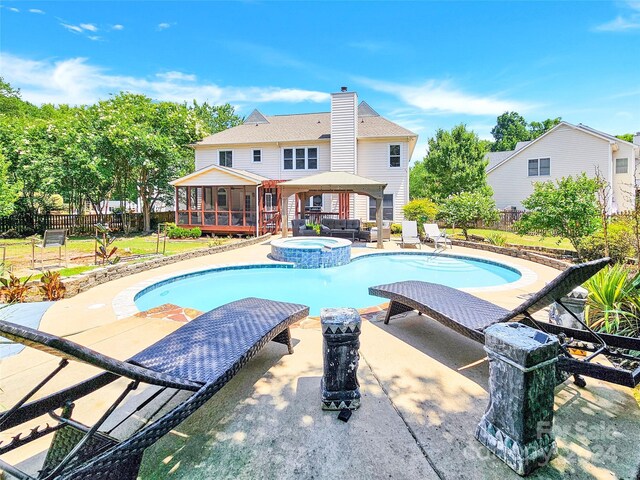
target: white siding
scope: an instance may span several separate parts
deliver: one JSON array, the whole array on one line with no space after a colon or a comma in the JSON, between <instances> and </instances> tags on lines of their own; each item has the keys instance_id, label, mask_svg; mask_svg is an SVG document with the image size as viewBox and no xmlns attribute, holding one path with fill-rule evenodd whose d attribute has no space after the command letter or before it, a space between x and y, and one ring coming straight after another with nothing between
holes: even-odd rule
<instances>
[{"instance_id":1,"label":"white siding","mask_svg":"<svg viewBox=\"0 0 640 480\"><path fill-rule=\"evenodd\" d=\"M583 172L590 176L594 176L597 167L608 181L610 177L610 146L608 141L566 126L561 126L529 147L524 149L509 160L490 172L487 178L489 185L494 189L494 198L499 209L511 207L523 208L521 202L533 192L533 182L540 181L556 180L570 175L575 176ZM550 176L528 177L528 159L550 158Z\"/></svg>"},{"instance_id":2,"label":"white siding","mask_svg":"<svg viewBox=\"0 0 640 480\"><path fill-rule=\"evenodd\" d=\"M630 145L620 143L618 151L613 153L613 181L612 183L613 195L619 212L633 209L634 204L635 184L635 156L634 147ZM615 174L616 159L621 159L626 157L628 166L628 170L626 174Z\"/></svg>"},{"instance_id":3,"label":"white siding","mask_svg":"<svg viewBox=\"0 0 640 480\"><path fill-rule=\"evenodd\" d=\"M356 173L357 169L356 163L357 155L357 95L353 92L340 92L331 95L331 171L343 171L351 173Z\"/></svg>"},{"instance_id":4,"label":"white siding","mask_svg":"<svg viewBox=\"0 0 640 480\"><path fill-rule=\"evenodd\" d=\"M233 168L245 170L275 180L286 180L303 177L330 170L330 149L329 142L325 140L314 143L298 144L294 143L245 146L240 147L235 146L208 148L197 148L195 154L196 170L209 166L218 164L218 150L233 150ZM318 170L283 170L282 149L294 147L318 147ZM260 149L262 153L262 162L253 162L253 149Z\"/></svg>"},{"instance_id":5,"label":"white siding","mask_svg":"<svg viewBox=\"0 0 640 480\"><path fill-rule=\"evenodd\" d=\"M389 140L358 140L358 175L382 182L387 183L385 194L394 194L394 207L393 222L399 222L404 219L402 207L408 202L408 143ZM354 216L364 221L368 221L369 196L356 195ZM400 167L389 167L389 148L390 144L400 144L401 160Z\"/></svg>"}]
</instances>

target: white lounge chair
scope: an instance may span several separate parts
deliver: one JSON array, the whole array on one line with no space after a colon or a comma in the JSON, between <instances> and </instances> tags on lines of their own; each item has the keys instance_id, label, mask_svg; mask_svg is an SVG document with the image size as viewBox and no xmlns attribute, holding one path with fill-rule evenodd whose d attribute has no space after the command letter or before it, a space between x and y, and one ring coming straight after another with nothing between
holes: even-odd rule
<instances>
[{"instance_id":1,"label":"white lounge chair","mask_svg":"<svg viewBox=\"0 0 640 480\"><path fill-rule=\"evenodd\" d=\"M419 245L421 249L421 242L417 230L417 225L416 221L402 221L402 231L401 244L404 249L405 244L414 245Z\"/></svg>"},{"instance_id":2,"label":"white lounge chair","mask_svg":"<svg viewBox=\"0 0 640 480\"><path fill-rule=\"evenodd\" d=\"M439 243L444 243L444 249L448 244L452 249L452 244L451 239L448 238L445 232L440 231L438 225L434 223L432 224L425 223L423 226L425 234L425 241L434 241L434 246L437 250L439 247Z\"/></svg>"}]
</instances>

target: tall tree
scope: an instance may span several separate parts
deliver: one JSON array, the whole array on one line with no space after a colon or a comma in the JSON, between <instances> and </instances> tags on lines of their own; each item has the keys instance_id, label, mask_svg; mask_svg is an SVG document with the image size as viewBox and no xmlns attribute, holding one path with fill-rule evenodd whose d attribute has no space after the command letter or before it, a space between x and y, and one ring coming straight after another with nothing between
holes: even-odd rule
<instances>
[{"instance_id":1,"label":"tall tree","mask_svg":"<svg viewBox=\"0 0 640 480\"><path fill-rule=\"evenodd\" d=\"M187 108L191 108L202 124L204 131L202 137L216 133L241 124L244 119L235 113L235 108L228 103L218 106L212 105L207 102L200 104L195 100L193 100L193 105Z\"/></svg>"},{"instance_id":2,"label":"tall tree","mask_svg":"<svg viewBox=\"0 0 640 480\"><path fill-rule=\"evenodd\" d=\"M632 143L633 143L633 141L634 135L631 133L626 133L624 134L616 135L616 138Z\"/></svg>"},{"instance_id":3,"label":"tall tree","mask_svg":"<svg viewBox=\"0 0 640 480\"><path fill-rule=\"evenodd\" d=\"M531 135L531 141L537 138L560 123L561 121L561 117L552 118L554 119L549 118L540 122L532 121L529 126L529 128Z\"/></svg>"},{"instance_id":4,"label":"tall tree","mask_svg":"<svg viewBox=\"0 0 640 480\"><path fill-rule=\"evenodd\" d=\"M435 136L428 140L429 150L427 155L423 160L416 163L410 172L410 194L412 198L426 197L437 203L442 201L448 197L463 192L473 192L480 191L491 195L491 190L486 181L486 148L473 131L467 131L465 124L459 124L450 131L438 129Z\"/></svg>"},{"instance_id":5,"label":"tall tree","mask_svg":"<svg viewBox=\"0 0 640 480\"><path fill-rule=\"evenodd\" d=\"M0 152L0 216L5 216L11 214L14 209L14 204L17 199L21 186L19 183L13 183L9 181L8 170L9 164Z\"/></svg>"},{"instance_id":6,"label":"tall tree","mask_svg":"<svg viewBox=\"0 0 640 480\"><path fill-rule=\"evenodd\" d=\"M496 126L490 131L495 140L492 146L492 151L504 151L513 150L517 142L531 140L531 132L529 131L527 122L521 115L516 112L505 112L497 118Z\"/></svg>"}]
</instances>

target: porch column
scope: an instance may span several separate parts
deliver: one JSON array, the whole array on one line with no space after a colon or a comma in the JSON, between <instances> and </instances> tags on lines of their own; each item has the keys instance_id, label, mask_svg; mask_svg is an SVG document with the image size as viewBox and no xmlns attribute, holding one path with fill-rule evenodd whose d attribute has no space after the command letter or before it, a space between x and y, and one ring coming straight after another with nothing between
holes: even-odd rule
<instances>
[{"instance_id":1,"label":"porch column","mask_svg":"<svg viewBox=\"0 0 640 480\"><path fill-rule=\"evenodd\" d=\"M378 230L377 237L377 249L384 249L383 240L383 199L379 197L376 197L376 225Z\"/></svg>"},{"instance_id":2,"label":"porch column","mask_svg":"<svg viewBox=\"0 0 640 480\"><path fill-rule=\"evenodd\" d=\"M289 196L283 191L282 193L281 204L282 230L281 237L285 239L288 235L288 200Z\"/></svg>"}]
</instances>

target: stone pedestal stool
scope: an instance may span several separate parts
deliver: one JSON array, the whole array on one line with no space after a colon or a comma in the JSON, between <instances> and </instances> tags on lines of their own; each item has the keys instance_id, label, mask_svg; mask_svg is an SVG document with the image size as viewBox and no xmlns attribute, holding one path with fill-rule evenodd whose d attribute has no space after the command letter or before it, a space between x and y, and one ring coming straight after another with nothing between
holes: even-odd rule
<instances>
[{"instance_id":1,"label":"stone pedestal stool","mask_svg":"<svg viewBox=\"0 0 640 480\"><path fill-rule=\"evenodd\" d=\"M360 405L360 394L357 373L359 358L359 337L361 330L361 318L357 310L350 308L322 308L321 313L321 326L324 338L323 343L324 373L321 384L322 396L322 409L327 410L341 410L345 409L356 410Z\"/></svg>"},{"instance_id":2,"label":"stone pedestal stool","mask_svg":"<svg viewBox=\"0 0 640 480\"><path fill-rule=\"evenodd\" d=\"M555 303L552 304L549 311L549 318L550 322L566 327L577 329L585 328L574 318L573 314L583 322L585 319L585 310L588 292L585 288L578 286L559 301L563 304Z\"/></svg>"},{"instance_id":3,"label":"stone pedestal stool","mask_svg":"<svg viewBox=\"0 0 640 480\"><path fill-rule=\"evenodd\" d=\"M485 330L485 346L490 362L490 403L476 431L476 438L517 473L526 476L538 467L547 463L557 450L556 443L552 431L556 363L558 352L558 340L552 336L518 323L504 323L491 326Z\"/></svg>"}]
</instances>

